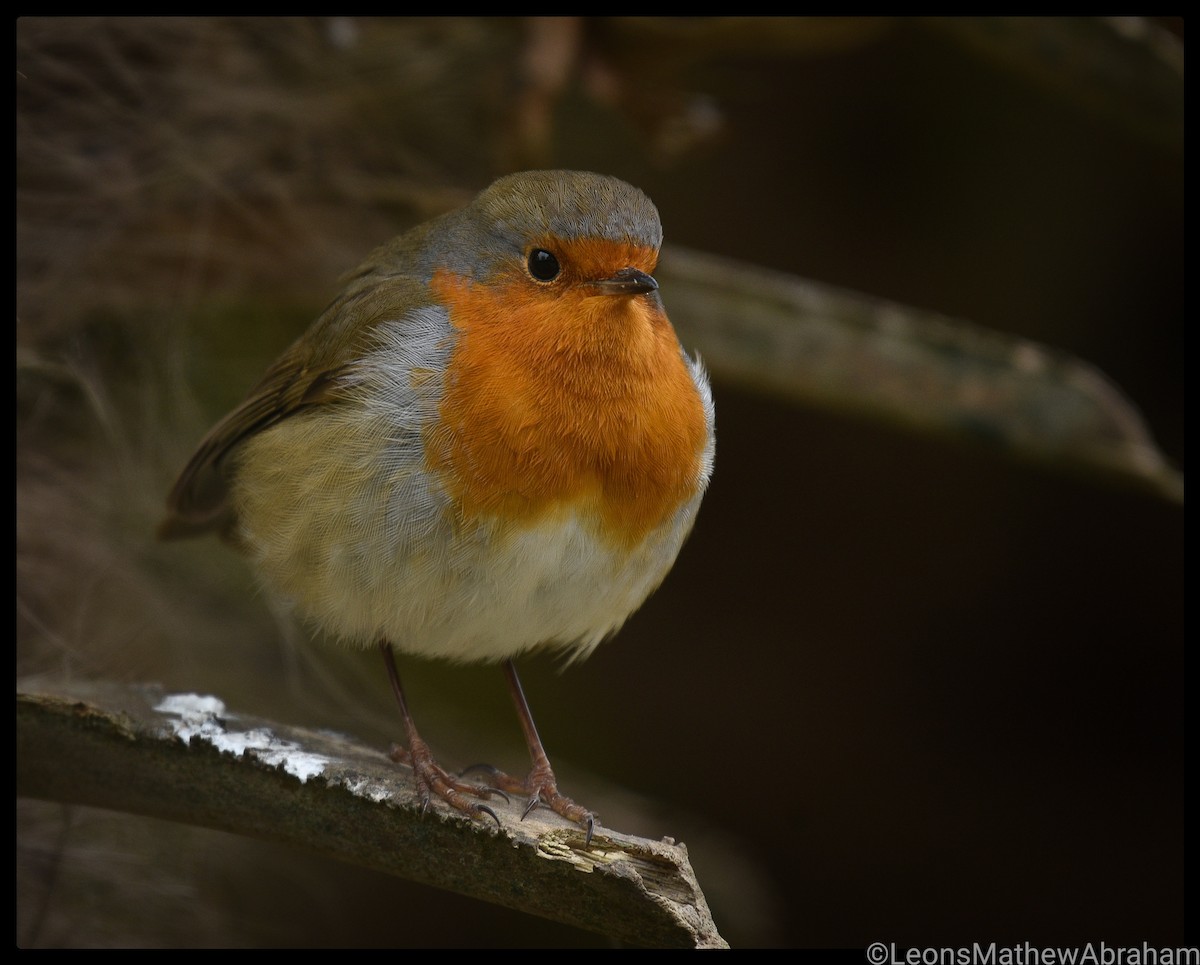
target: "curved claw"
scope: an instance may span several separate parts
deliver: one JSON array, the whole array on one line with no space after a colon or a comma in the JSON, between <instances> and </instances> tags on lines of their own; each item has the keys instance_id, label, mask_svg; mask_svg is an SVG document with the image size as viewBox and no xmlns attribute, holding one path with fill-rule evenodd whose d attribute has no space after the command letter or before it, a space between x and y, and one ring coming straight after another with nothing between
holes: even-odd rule
<instances>
[{"instance_id":1,"label":"curved claw","mask_svg":"<svg viewBox=\"0 0 1200 965\"><path fill-rule=\"evenodd\" d=\"M523 810L520 820L524 821L530 814L540 806L545 806L566 818L577 823L582 822L586 823L585 847L589 846L594 836L595 822L595 815L554 791L552 799L543 799L540 789L532 795Z\"/></svg>"},{"instance_id":2,"label":"curved claw","mask_svg":"<svg viewBox=\"0 0 1200 965\"><path fill-rule=\"evenodd\" d=\"M502 827L500 820L493 810L489 806L478 804L473 808L476 814L482 813L488 815L496 824L498 829Z\"/></svg>"},{"instance_id":3,"label":"curved claw","mask_svg":"<svg viewBox=\"0 0 1200 965\"><path fill-rule=\"evenodd\" d=\"M472 771L485 771L492 778L498 777L511 784L512 780L508 775L494 766L486 763L476 763L460 770L457 777L462 778ZM506 803L511 803L511 799L504 788L495 784L489 783L481 786L490 794L494 794L504 799Z\"/></svg>"}]
</instances>

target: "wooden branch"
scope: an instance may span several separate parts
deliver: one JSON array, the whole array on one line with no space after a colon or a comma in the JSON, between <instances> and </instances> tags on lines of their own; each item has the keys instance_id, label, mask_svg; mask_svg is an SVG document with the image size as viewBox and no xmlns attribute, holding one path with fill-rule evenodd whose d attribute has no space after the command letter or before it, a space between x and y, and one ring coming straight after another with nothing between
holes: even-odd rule
<instances>
[{"instance_id":1,"label":"wooden branch","mask_svg":"<svg viewBox=\"0 0 1200 965\"><path fill-rule=\"evenodd\" d=\"M166 694L153 687L74 683L17 695L17 795L143 814L301 846L333 857L597 932L632 945L656 947L728 947L717 931L682 844L633 837L599 826L587 847L583 831L543 809L520 821L521 802L489 801L503 825L473 820L437 802L422 816L408 769L395 766L385 754L340 736L286 726L227 711L217 698Z\"/></svg>"},{"instance_id":2,"label":"wooden branch","mask_svg":"<svg viewBox=\"0 0 1200 965\"><path fill-rule=\"evenodd\" d=\"M992 331L973 324L709 254L668 246L656 272L672 319L687 347L697 349L714 375L778 393L814 406L864 415L997 448L1011 455L1142 487L1174 502L1183 502L1183 478L1158 449L1136 408L1112 382L1090 364L1029 340Z\"/></svg>"}]
</instances>

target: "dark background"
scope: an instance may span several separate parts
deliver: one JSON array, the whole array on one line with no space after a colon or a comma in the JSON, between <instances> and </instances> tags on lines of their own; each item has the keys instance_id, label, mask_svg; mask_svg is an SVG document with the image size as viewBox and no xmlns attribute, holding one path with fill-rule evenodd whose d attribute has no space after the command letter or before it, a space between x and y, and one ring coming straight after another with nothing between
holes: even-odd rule
<instances>
[{"instance_id":1,"label":"dark background","mask_svg":"<svg viewBox=\"0 0 1200 965\"><path fill-rule=\"evenodd\" d=\"M167 488L197 440L336 292L337 277L393 233L461 201L506 170L547 165L601 170L633 181L656 201L671 241L1031 337L1095 364L1130 396L1172 464L1184 460L1182 21L694 20L673 21L369 20L17 20L17 675L152 680L296 724L336 726L384 748L399 732L376 656L308 646L304 630L275 619L242 560L210 540L162 546L150 540ZM685 840L720 930L733 945L824 946L1185 942L1183 508L1162 497L763 394L716 378L717 468L694 534L659 594L585 664L563 670L548 658L523 662L524 683L562 785L618 829ZM261 842L127 816L18 801L17 944L25 946L166 945L592 946L604 939ZM484 758L519 770L524 752L499 671L407 662L402 671L422 730L449 765Z\"/></svg>"}]
</instances>

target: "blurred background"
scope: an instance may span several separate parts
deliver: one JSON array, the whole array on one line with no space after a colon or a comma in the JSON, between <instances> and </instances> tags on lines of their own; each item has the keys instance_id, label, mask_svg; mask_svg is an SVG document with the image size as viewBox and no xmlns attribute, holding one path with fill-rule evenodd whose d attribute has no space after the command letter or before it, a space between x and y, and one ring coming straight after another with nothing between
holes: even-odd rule
<instances>
[{"instance_id":1,"label":"blurred background","mask_svg":"<svg viewBox=\"0 0 1200 965\"><path fill-rule=\"evenodd\" d=\"M17 676L31 681L102 678L218 695L232 710L345 731L384 750L400 731L377 656L329 649L274 614L243 561L212 539L162 545L152 539L167 490L197 441L336 293L338 277L391 235L466 200L502 172L545 165L599 170L630 180L655 199L672 242L957 317L1052 346L1096 365L1127 393L1171 463L1183 466L1183 20L561 19L28 19L17 20ZM661 591L587 663L564 670L548 657L523 661L524 686L563 787L617 830L684 840L721 932L734 946L1105 942L1174 945L1184 941L1183 504L1158 494L769 394L711 362L718 415L717 469L694 534ZM18 946L604 946L600 937L268 843L136 817L22 799L17 806ZM449 767L482 759L520 771L525 753L499 670L407 661L401 668L421 730ZM671 314L686 346L689 320Z\"/></svg>"}]
</instances>

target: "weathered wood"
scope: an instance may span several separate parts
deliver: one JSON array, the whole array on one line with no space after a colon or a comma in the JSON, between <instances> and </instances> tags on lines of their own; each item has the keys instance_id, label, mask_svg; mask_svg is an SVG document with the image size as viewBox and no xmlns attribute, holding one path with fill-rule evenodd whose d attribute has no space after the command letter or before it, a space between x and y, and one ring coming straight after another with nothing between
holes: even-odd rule
<instances>
[{"instance_id":1,"label":"weathered wood","mask_svg":"<svg viewBox=\"0 0 1200 965\"><path fill-rule=\"evenodd\" d=\"M543 809L520 821L521 801L489 800L502 825L472 820L437 802L423 815L408 772L381 753L343 736L295 728L227 711L217 698L166 694L155 688L99 684L71 684L17 695L17 793L22 796L100 807L179 821L309 848L319 853L597 932L631 945L654 947L724 947L682 844L631 837L600 826L588 846L583 831Z\"/></svg>"}]
</instances>

